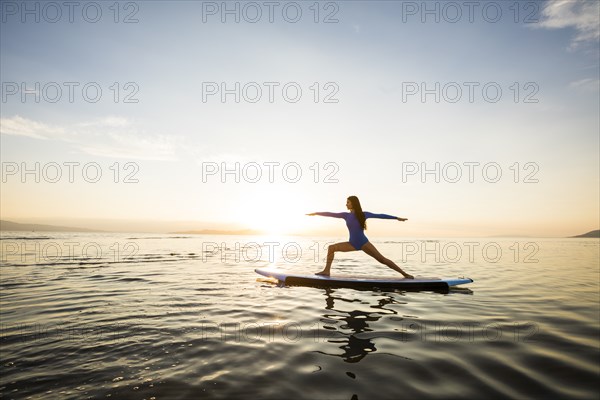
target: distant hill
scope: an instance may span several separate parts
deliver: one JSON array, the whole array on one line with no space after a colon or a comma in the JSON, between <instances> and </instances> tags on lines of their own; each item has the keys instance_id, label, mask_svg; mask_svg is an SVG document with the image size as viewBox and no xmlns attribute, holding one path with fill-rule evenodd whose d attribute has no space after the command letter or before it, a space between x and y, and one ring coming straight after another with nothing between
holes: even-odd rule
<instances>
[{"instance_id":1,"label":"distant hill","mask_svg":"<svg viewBox=\"0 0 600 400\"><path fill-rule=\"evenodd\" d=\"M587 233L575 236L571 236L571 238L600 238L600 230L596 230L588 232Z\"/></svg>"},{"instance_id":2,"label":"distant hill","mask_svg":"<svg viewBox=\"0 0 600 400\"><path fill-rule=\"evenodd\" d=\"M62 226L42 224L34 224L20 223L4 220L0 220L0 231L4 231L53 232L108 232L105 230L76 227ZM172 232L168 233L181 234L230 235L259 235L263 232L248 229L240 230L230 230L208 229L202 230L191 230Z\"/></svg>"},{"instance_id":3,"label":"distant hill","mask_svg":"<svg viewBox=\"0 0 600 400\"><path fill-rule=\"evenodd\" d=\"M52 225L36 224L25 224L13 222L12 221L0 220L0 231L31 231L72 232L102 232L97 230L75 227L56 226Z\"/></svg>"},{"instance_id":4,"label":"distant hill","mask_svg":"<svg viewBox=\"0 0 600 400\"><path fill-rule=\"evenodd\" d=\"M193 230L185 231L169 232L175 234L197 234L228 235L259 235L263 232L248 229L244 230L223 230L207 229L202 230Z\"/></svg>"}]
</instances>

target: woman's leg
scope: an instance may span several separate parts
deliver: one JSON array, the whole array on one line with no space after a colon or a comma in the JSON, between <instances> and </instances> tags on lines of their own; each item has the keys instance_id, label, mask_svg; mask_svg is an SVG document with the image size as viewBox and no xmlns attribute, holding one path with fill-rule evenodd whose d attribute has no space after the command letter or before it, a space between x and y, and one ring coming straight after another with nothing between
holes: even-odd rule
<instances>
[{"instance_id":1,"label":"woman's leg","mask_svg":"<svg viewBox=\"0 0 600 400\"><path fill-rule=\"evenodd\" d=\"M356 249L348 242L341 242L329 246L328 249L326 265L324 270L315 275L323 275L327 276L330 275L330 270L332 262L333 261L335 252L339 251L343 252L356 251Z\"/></svg>"},{"instance_id":2,"label":"woman's leg","mask_svg":"<svg viewBox=\"0 0 600 400\"><path fill-rule=\"evenodd\" d=\"M392 261L386 258L382 255L379 252L372 243L368 242L360 249L366 253L374 258L379 262L402 274L406 278L412 279L415 278L411 275L406 273L398 266Z\"/></svg>"}]
</instances>

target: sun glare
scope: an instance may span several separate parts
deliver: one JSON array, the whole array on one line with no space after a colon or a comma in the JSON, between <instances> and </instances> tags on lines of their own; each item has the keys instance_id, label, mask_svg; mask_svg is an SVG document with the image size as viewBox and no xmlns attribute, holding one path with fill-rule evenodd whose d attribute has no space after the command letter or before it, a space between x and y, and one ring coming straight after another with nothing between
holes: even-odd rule
<instances>
[{"instance_id":1,"label":"sun glare","mask_svg":"<svg viewBox=\"0 0 600 400\"><path fill-rule=\"evenodd\" d=\"M244 199L243 207L239 207L238 218L238 222L249 229L256 230L267 235L281 235L299 233L308 227L307 221L308 217L305 215L308 211L302 201L298 199L290 199L280 194L276 195L266 194L262 196L254 196Z\"/></svg>"}]
</instances>

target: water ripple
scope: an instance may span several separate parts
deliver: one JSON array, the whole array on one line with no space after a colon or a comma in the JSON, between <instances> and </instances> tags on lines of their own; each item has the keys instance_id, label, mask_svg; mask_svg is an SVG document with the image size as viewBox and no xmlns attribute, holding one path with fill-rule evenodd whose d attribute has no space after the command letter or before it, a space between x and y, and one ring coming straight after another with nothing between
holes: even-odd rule
<instances>
[{"instance_id":1,"label":"water ripple","mask_svg":"<svg viewBox=\"0 0 600 400\"><path fill-rule=\"evenodd\" d=\"M578 241L553 243L546 250L549 260L556 249L573 261L573 281L565 282L563 262L537 264L528 272L513 264L504 269L484 264L446 265L441 263L416 266L424 270L435 269L448 276L464 270L477 279L469 290L441 293L287 287L260 281L253 270L259 263L221 261L220 256L204 257L195 238L163 237L159 240L138 239L146 245L130 260L88 262L80 259L26 265L2 264L0 286L0 395L4 398L117 398L122 399L252 398L271 399L288 398L373 399L418 398L597 398L596 383L600 377L598 337L599 324L597 248ZM382 272L379 266L343 256L339 268L347 273L360 266L367 273ZM87 235L106 249L120 238ZM524 277L539 278L535 287L514 279L515 270ZM298 268L317 269L309 257ZM386 243L391 257L397 242Z\"/></svg>"}]
</instances>

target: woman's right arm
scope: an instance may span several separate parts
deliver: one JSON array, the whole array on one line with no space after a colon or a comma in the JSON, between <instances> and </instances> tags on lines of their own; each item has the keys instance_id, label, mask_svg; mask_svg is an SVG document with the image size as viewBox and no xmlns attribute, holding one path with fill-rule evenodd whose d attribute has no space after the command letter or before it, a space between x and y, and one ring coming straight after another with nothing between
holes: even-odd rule
<instances>
[{"instance_id":1,"label":"woman's right arm","mask_svg":"<svg viewBox=\"0 0 600 400\"><path fill-rule=\"evenodd\" d=\"M313 213L306 214L309 216L316 216L314 215L320 216L331 217L340 218L344 218L344 213L323 212L315 212Z\"/></svg>"}]
</instances>

